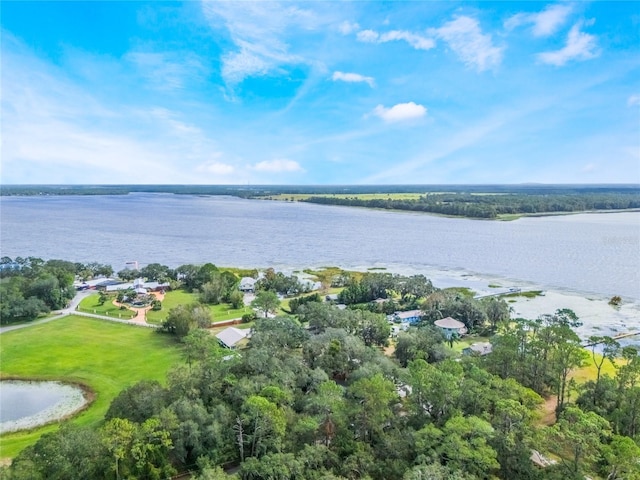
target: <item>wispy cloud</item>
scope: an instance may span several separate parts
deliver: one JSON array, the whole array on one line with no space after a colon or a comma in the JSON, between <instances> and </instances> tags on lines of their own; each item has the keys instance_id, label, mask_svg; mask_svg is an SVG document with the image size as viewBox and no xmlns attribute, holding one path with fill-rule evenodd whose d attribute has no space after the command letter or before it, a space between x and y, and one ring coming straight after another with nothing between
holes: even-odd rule
<instances>
[{"instance_id":1,"label":"wispy cloud","mask_svg":"<svg viewBox=\"0 0 640 480\"><path fill-rule=\"evenodd\" d=\"M397 122L413 120L423 117L427 114L427 110L424 106L411 102L406 103L400 103L388 108L384 107L383 105L379 105L373 110L372 114L379 117L387 122Z\"/></svg>"},{"instance_id":2,"label":"wispy cloud","mask_svg":"<svg viewBox=\"0 0 640 480\"><path fill-rule=\"evenodd\" d=\"M387 32L381 34L373 30L367 29L358 32L356 37L359 41L367 43L385 43L395 41L404 41L417 50L428 50L435 47L435 43L432 39L404 30L394 30Z\"/></svg>"},{"instance_id":3,"label":"wispy cloud","mask_svg":"<svg viewBox=\"0 0 640 480\"><path fill-rule=\"evenodd\" d=\"M283 172L300 172L304 171L298 162L292 160L286 159L276 159L272 160L262 161L253 166L254 169L260 172L280 173Z\"/></svg>"},{"instance_id":4,"label":"wispy cloud","mask_svg":"<svg viewBox=\"0 0 640 480\"><path fill-rule=\"evenodd\" d=\"M197 166L196 171L208 174L212 174L216 176L224 176L234 174L235 170L234 166L217 161L213 161Z\"/></svg>"},{"instance_id":5,"label":"wispy cloud","mask_svg":"<svg viewBox=\"0 0 640 480\"><path fill-rule=\"evenodd\" d=\"M348 73L337 71L335 71L332 76L332 81L342 81L350 83L366 83L373 88L375 84L375 81L373 77L365 76L355 73Z\"/></svg>"},{"instance_id":6,"label":"wispy cloud","mask_svg":"<svg viewBox=\"0 0 640 480\"><path fill-rule=\"evenodd\" d=\"M189 166L195 160L216 149L213 142L197 127L183 120L182 115L164 108L124 105L118 102L109 102L95 95L92 90L64 74L59 68L38 59L18 42L3 35L3 50L2 147L3 181L10 183L104 183L106 178L115 183L162 183L199 181ZM175 162L179 159L183 164L179 167Z\"/></svg>"},{"instance_id":7,"label":"wispy cloud","mask_svg":"<svg viewBox=\"0 0 640 480\"><path fill-rule=\"evenodd\" d=\"M547 37L557 32L560 27L565 24L569 16L573 11L573 6L570 4L554 4L546 7L543 11L536 13L519 13L511 17L504 22L504 26L507 30L511 30L519 26L531 24L533 35L537 37Z\"/></svg>"},{"instance_id":8,"label":"wispy cloud","mask_svg":"<svg viewBox=\"0 0 640 480\"><path fill-rule=\"evenodd\" d=\"M562 66L572 60L586 60L597 57L599 54L597 43L597 38L593 35L580 31L582 24L577 22L571 29L568 35L566 44L563 48L553 51L538 53L537 58L543 63L559 66Z\"/></svg>"},{"instance_id":9,"label":"wispy cloud","mask_svg":"<svg viewBox=\"0 0 640 480\"><path fill-rule=\"evenodd\" d=\"M204 78L207 71L202 61L193 53L175 52L150 52L134 51L125 55L125 59L134 66L137 72L146 80L148 84L159 90L163 90L184 89L187 83Z\"/></svg>"},{"instance_id":10,"label":"wispy cloud","mask_svg":"<svg viewBox=\"0 0 640 480\"><path fill-rule=\"evenodd\" d=\"M444 40L459 58L469 67L475 67L479 72L499 65L502 60L503 48L493 45L491 34L483 34L477 20L467 16L460 16L436 29L430 29L428 32L438 38Z\"/></svg>"},{"instance_id":11,"label":"wispy cloud","mask_svg":"<svg viewBox=\"0 0 640 480\"><path fill-rule=\"evenodd\" d=\"M265 75L278 69L285 65L299 64L307 62L305 58L291 51L291 46L286 40L287 33L298 30L310 31L327 22L313 11L293 4L273 2L237 2L203 1L203 10L213 29L219 30L221 22L226 28L235 47L234 51L228 52L222 56L222 77L228 85L235 85L248 77Z\"/></svg>"},{"instance_id":12,"label":"wispy cloud","mask_svg":"<svg viewBox=\"0 0 640 480\"><path fill-rule=\"evenodd\" d=\"M354 23L346 21L344 21L338 26L338 30L344 35L348 35L354 32L359 30L360 28L359 24L354 22Z\"/></svg>"},{"instance_id":13,"label":"wispy cloud","mask_svg":"<svg viewBox=\"0 0 640 480\"><path fill-rule=\"evenodd\" d=\"M630 107L635 106L640 106L640 94L634 94L630 96L627 101L627 105Z\"/></svg>"}]
</instances>

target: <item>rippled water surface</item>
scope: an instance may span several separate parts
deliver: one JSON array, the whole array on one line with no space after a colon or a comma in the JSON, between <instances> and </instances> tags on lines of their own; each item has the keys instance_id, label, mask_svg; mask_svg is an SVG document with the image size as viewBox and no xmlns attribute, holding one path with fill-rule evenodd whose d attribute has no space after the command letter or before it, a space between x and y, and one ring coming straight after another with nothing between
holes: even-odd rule
<instances>
[{"instance_id":1,"label":"rippled water surface","mask_svg":"<svg viewBox=\"0 0 640 480\"><path fill-rule=\"evenodd\" d=\"M117 272L127 261L136 260L142 264L157 262L173 266L210 261L219 265L278 268L335 265L347 268L384 266L415 271L456 270L536 283L546 286L601 295L620 295L640 300L640 213L634 212L528 218L507 222L444 218L420 214L379 211L298 203L249 200L227 197L205 197L158 194L131 194L121 196L4 197L0 199L1 215L0 251L7 256L29 256L110 263Z\"/></svg>"}]
</instances>

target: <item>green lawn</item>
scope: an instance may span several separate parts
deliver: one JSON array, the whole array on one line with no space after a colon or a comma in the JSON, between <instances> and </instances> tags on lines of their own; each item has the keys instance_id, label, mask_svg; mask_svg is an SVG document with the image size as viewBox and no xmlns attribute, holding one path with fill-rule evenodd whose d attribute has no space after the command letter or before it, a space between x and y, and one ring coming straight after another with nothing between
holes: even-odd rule
<instances>
[{"instance_id":1,"label":"green lawn","mask_svg":"<svg viewBox=\"0 0 640 480\"><path fill-rule=\"evenodd\" d=\"M164 383L167 372L171 366L181 361L181 350L172 338L159 334L152 329L126 325L78 316L71 316L52 322L2 334L2 355L0 369L2 377L18 377L40 379L53 379L81 383L90 387L97 395L90 407L70 421L83 425L96 425L101 421L113 398L123 389L143 379L157 380ZM4 435L0 439L0 458L13 457L26 446L34 443L42 434L55 430L56 424L28 431Z\"/></svg>"},{"instance_id":2,"label":"green lawn","mask_svg":"<svg viewBox=\"0 0 640 480\"><path fill-rule=\"evenodd\" d=\"M410 193L373 193L351 194L281 194L271 195L263 197L271 200L292 201L302 201L312 197L323 197L345 199L372 200L417 200L425 194L419 193Z\"/></svg>"},{"instance_id":3,"label":"green lawn","mask_svg":"<svg viewBox=\"0 0 640 480\"><path fill-rule=\"evenodd\" d=\"M151 310L146 313L146 320L148 323L159 324L163 322L167 317L170 310L179 305L187 305L193 303L198 302L198 295L193 293L189 293L183 290L175 290L166 293L162 305L162 310L158 311ZM209 305L214 322L232 319L239 318L243 315L252 311L249 305L241 309L234 309L228 304L222 304L218 305Z\"/></svg>"},{"instance_id":4,"label":"green lawn","mask_svg":"<svg viewBox=\"0 0 640 480\"><path fill-rule=\"evenodd\" d=\"M575 380L579 384L581 384L591 380L595 380L597 376L597 369L593 361L591 349L587 348L585 350L590 354L584 366L573 371L569 375L569 377ZM616 367L607 359L604 360L601 372L601 376L606 374L614 378L616 374ZM616 364L618 367L626 362L622 359L617 359ZM600 354L596 354L597 361L601 361L602 357Z\"/></svg>"},{"instance_id":5,"label":"green lawn","mask_svg":"<svg viewBox=\"0 0 640 480\"><path fill-rule=\"evenodd\" d=\"M115 298L115 295L110 295L108 300L102 305L99 304L99 294L93 294L83 299L80 303L79 307L80 311L118 318L129 319L136 316L136 312L128 309L120 309L120 307L116 306L112 303Z\"/></svg>"}]
</instances>

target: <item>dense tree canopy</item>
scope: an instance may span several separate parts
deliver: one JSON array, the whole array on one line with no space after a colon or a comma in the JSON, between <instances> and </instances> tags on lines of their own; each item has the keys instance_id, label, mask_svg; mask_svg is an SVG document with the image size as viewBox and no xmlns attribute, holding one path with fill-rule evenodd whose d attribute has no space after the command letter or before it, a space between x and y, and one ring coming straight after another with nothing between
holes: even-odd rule
<instances>
[{"instance_id":1,"label":"dense tree canopy","mask_svg":"<svg viewBox=\"0 0 640 480\"><path fill-rule=\"evenodd\" d=\"M51 260L45 261L36 257L29 257L25 259L19 257L12 261L9 257L3 257L3 265L9 265L13 268L0 270L2 279L0 283L0 323L5 324L21 321L33 320L43 313L64 308L75 294L73 283L76 273L77 265L71 262L60 260Z\"/></svg>"},{"instance_id":2,"label":"dense tree canopy","mask_svg":"<svg viewBox=\"0 0 640 480\"><path fill-rule=\"evenodd\" d=\"M436 292L425 277L406 277L375 273L351 281L353 298L391 297L404 307L420 299L424 320L400 333L389 351L383 349L390 337L390 323L384 315L357 303L343 310L315 296L298 303L295 316L266 316L255 320L247 347L233 353L222 348L206 328L211 323L210 308L200 304L173 307L161 329L179 336L184 362L172 368L164 384L144 380L123 390L112 402L102 424L82 427L65 424L24 450L1 473L6 479L95 478L161 479L189 470L199 479L306 479L439 480L521 479L544 480L567 478L640 479L640 356L635 348L623 348L605 336L593 337L606 358L615 360L615 376L605 375L601 356L583 349L573 329L581 323L572 311L563 309L533 320L507 319L501 302L478 301L455 292ZM431 319L451 312L472 327L494 326L498 333L492 337L493 352L483 357L461 357L445 345L443 334L429 323ZM70 265L31 260L25 270L29 275L11 275L4 284L20 292L45 293L65 279ZM232 278L209 263L204 267L184 266L176 269L179 278L204 292L216 285L231 284ZM593 362L596 376L569 398L571 373L586 362ZM549 427L541 426L539 410L545 395L557 397L557 422ZM530 459L533 449L558 458L557 465L540 469ZM259 290L257 298L279 299L274 290ZM277 307L267 302L253 305L268 314Z\"/></svg>"}]
</instances>

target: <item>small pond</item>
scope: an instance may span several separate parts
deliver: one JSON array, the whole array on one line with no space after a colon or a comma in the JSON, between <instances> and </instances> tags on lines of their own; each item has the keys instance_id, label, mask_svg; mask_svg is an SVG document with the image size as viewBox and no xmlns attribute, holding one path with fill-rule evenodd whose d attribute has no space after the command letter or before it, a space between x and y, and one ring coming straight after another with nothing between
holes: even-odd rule
<instances>
[{"instance_id":1,"label":"small pond","mask_svg":"<svg viewBox=\"0 0 640 480\"><path fill-rule=\"evenodd\" d=\"M36 381L6 380L0 382L0 434L39 426L66 417L82 408L87 402L83 390L77 386L51 381Z\"/></svg>"}]
</instances>

